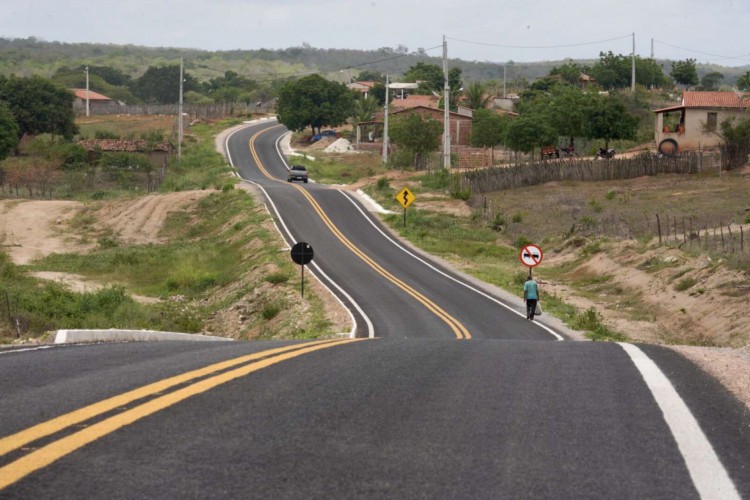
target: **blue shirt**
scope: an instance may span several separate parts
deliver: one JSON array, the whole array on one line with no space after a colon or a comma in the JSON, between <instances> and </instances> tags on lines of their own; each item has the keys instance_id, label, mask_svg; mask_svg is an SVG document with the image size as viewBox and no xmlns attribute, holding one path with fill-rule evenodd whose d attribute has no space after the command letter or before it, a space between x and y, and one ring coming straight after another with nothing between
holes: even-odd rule
<instances>
[{"instance_id":1,"label":"blue shirt","mask_svg":"<svg viewBox=\"0 0 750 500\"><path fill-rule=\"evenodd\" d=\"M533 280L527 280L524 285L525 299L534 299L538 300L538 287L537 283Z\"/></svg>"}]
</instances>

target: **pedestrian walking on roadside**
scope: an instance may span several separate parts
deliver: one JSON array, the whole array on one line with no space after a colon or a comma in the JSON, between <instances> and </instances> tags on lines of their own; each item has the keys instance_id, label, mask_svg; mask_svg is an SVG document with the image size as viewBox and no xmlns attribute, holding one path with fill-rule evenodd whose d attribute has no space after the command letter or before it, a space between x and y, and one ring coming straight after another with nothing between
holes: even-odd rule
<instances>
[{"instance_id":1,"label":"pedestrian walking on roadside","mask_svg":"<svg viewBox=\"0 0 750 500\"><path fill-rule=\"evenodd\" d=\"M539 298L538 284L533 278L530 272L525 283L524 282L523 297L526 302L527 320L533 320Z\"/></svg>"}]
</instances>

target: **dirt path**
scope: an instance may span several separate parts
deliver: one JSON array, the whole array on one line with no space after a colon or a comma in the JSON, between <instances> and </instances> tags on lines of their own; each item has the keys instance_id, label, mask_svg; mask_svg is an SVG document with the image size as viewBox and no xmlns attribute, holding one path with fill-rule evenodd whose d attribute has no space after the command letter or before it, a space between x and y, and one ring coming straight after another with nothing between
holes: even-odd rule
<instances>
[{"instance_id":1,"label":"dirt path","mask_svg":"<svg viewBox=\"0 0 750 500\"><path fill-rule=\"evenodd\" d=\"M81 236L71 231L69 224L74 216L87 207L83 203L72 201L60 201L54 200L36 201L0 200L0 244L15 264L23 265L53 253L86 253L96 246L92 243L83 243ZM211 193L211 191L189 191L158 195L151 195L131 200L104 203L99 209L91 212L96 220L94 227L111 232L118 241L127 244L144 244L161 242L159 234L170 212L182 210ZM64 284L71 290L79 293L95 291L107 284L91 281L77 274L54 272L37 272L35 276ZM156 298L132 295L139 302L159 302Z\"/></svg>"},{"instance_id":2,"label":"dirt path","mask_svg":"<svg viewBox=\"0 0 750 500\"><path fill-rule=\"evenodd\" d=\"M0 243L15 264L24 265L35 259L54 253L89 250L90 246L76 243L72 237L66 233L66 227L71 218L83 207L82 203L71 201L13 201L0 201Z\"/></svg>"}]
</instances>

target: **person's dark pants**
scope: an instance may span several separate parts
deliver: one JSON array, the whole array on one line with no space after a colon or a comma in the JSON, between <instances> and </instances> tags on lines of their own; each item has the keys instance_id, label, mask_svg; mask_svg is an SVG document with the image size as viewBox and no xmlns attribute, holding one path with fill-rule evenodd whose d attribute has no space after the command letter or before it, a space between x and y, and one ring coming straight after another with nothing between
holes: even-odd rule
<instances>
[{"instance_id":1,"label":"person's dark pants","mask_svg":"<svg viewBox=\"0 0 750 500\"><path fill-rule=\"evenodd\" d=\"M527 319L533 320L535 313L536 306L537 302L537 299L527 299L526 303L527 313Z\"/></svg>"}]
</instances>

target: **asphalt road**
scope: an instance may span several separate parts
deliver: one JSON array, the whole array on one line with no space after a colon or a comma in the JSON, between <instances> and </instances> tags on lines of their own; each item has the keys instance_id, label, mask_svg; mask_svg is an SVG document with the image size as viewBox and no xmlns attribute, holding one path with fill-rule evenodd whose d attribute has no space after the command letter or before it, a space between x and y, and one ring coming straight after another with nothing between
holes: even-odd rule
<instances>
[{"instance_id":1,"label":"asphalt road","mask_svg":"<svg viewBox=\"0 0 750 500\"><path fill-rule=\"evenodd\" d=\"M283 130L266 123L234 134L228 143L234 163L243 176L259 184L288 242L306 240L315 247L317 272L356 313L358 338L313 342L129 343L61 346L32 350L0 351L0 498L721 498L750 498L750 415L746 408L695 366L666 348L625 344L562 341L493 298L461 283L461 277L412 257L375 230L357 202L342 192L313 184L291 186L265 176L284 178L283 165L273 145Z\"/></svg>"}]
</instances>

